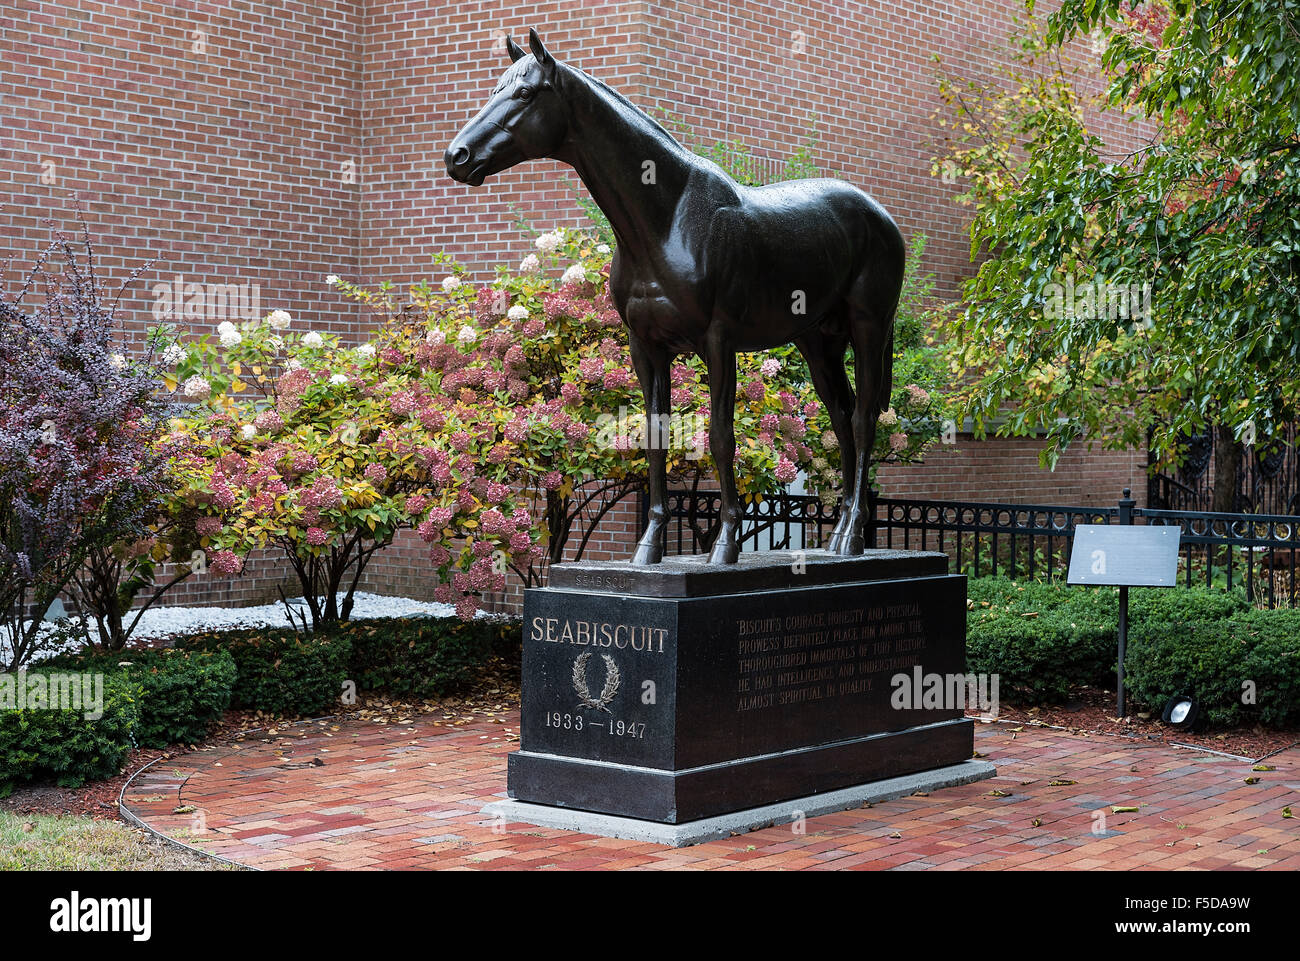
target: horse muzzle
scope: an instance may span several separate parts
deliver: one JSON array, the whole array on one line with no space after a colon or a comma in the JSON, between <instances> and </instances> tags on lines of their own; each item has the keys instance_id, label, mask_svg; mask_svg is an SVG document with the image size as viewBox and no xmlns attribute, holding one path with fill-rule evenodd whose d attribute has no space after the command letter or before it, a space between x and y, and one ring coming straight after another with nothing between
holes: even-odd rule
<instances>
[{"instance_id":1,"label":"horse muzzle","mask_svg":"<svg viewBox=\"0 0 1300 961\"><path fill-rule=\"evenodd\" d=\"M444 161L448 174L456 181L477 187L483 183L487 172L487 162L483 160L476 160L472 152L467 146L453 142L444 152Z\"/></svg>"}]
</instances>

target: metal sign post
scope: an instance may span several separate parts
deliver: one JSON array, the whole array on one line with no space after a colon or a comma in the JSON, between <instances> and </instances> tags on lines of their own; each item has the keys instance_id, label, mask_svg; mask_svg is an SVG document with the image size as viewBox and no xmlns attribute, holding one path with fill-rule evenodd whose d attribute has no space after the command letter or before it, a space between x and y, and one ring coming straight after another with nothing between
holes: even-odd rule
<instances>
[{"instance_id":1,"label":"metal sign post","mask_svg":"<svg viewBox=\"0 0 1300 961\"><path fill-rule=\"evenodd\" d=\"M1178 554L1182 529L1172 526L1135 526L1133 522L1135 502L1130 498L1130 490L1125 488L1123 498L1119 503L1119 523L1115 525L1080 525L1075 528L1067 584L1119 586L1118 660L1117 665L1117 712L1120 719L1125 716L1124 663L1128 628L1128 595L1130 586L1172 587L1176 585Z\"/></svg>"}]
</instances>

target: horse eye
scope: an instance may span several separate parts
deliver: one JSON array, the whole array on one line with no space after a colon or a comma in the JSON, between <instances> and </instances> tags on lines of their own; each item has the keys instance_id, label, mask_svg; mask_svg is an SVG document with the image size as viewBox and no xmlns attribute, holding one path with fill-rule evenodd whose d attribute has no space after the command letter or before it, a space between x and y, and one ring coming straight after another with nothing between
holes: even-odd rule
<instances>
[{"instance_id":1,"label":"horse eye","mask_svg":"<svg viewBox=\"0 0 1300 961\"><path fill-rule=\"evenodd\" d=\"M526 86L521 86L516 92L516 97L521 100L526 101L530 100L532 97L534 92L533 88Z\"/></svg>"}]
</instances>

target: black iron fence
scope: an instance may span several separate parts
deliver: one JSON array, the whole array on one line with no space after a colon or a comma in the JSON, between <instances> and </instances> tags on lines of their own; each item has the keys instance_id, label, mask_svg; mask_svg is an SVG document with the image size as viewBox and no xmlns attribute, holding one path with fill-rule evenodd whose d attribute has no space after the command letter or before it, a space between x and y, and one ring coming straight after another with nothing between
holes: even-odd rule
<instances>
[{"instance_id":1,"label":"black iron fence","mask_svg":"<svg viewBox=\"0 0 1300 961\"><path fill-rule=\"evenodd\" d=\"M1050 580L1066 577L1074 532L1078 525L1137 523L1179 526L1181 532L1179 583L1229 589L1242 588L1254 603L1266 607L1297 606L1297 570L1300 566L1300 516L1137 508L1131 500L1121 499L1115 506L1101 507L914 500L873 497L868 541L876 547L943 551L953 560L953 569L975 576L1000 575ZM747 500L743 510L742 549L747 551L815 549L822 545L838 519L838 510L812 495L782 494ZM670 553L698 553L708 549L716 535L720 512L720 495L715 491L671 491L666 549Z\"/></svg>"}]
</instances>

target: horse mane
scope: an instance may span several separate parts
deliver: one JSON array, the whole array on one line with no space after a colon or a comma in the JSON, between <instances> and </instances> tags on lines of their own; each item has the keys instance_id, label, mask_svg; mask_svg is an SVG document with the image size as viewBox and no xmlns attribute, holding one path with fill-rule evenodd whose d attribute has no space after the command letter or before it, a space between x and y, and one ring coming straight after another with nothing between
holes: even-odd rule
<instances>
[{"instance_id":1,"label":"horse mane","mask_svg":"<svg viewBox=\"0 0 1300 961\"><path fill-rule=\"evenodd\" d=\"M695 153L684 145L669 131L646 111L630 101L627 97L598 78L587 73L571 63L563 62L562 66L567 69L569 74L578 78L602 96L612 101L640 119L652 133L657 134L666 144L670 145L689 163L715 169L717 173L730 180L726 172L711 161Z\"/></svg>"}]
</instances>

